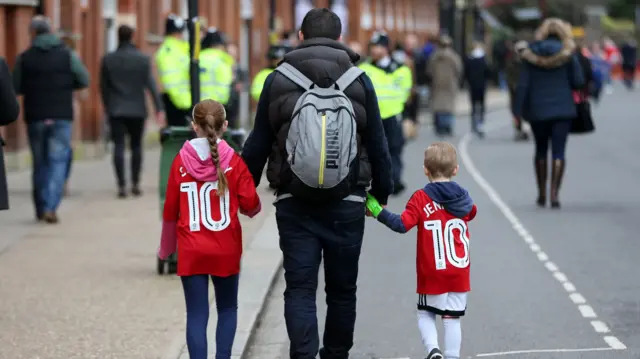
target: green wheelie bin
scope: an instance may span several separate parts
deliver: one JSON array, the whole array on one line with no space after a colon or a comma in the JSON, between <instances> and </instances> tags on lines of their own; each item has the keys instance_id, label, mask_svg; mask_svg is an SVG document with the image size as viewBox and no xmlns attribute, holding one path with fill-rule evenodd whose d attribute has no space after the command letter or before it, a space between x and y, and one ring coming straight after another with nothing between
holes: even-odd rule
<instances>
[{"instance_id":1,"label":"green wheelie bin","mask_svg":"<svg viewBox=\"0 0 640 359\"><path fill-rule=\"evenodd\" d=\"M174 159L179 152L185 142L195 137L195 134L190 126L186 127L169 127L162 130L160 138L161 144L161 152L159 180L159 185L160 213L162 214L170 169ZM157 259L157 271L160 276L166 273L172 274L176 273L177 267L177 258L175 253L171 257L166 260Z\"/></svg>"}]
</instances>

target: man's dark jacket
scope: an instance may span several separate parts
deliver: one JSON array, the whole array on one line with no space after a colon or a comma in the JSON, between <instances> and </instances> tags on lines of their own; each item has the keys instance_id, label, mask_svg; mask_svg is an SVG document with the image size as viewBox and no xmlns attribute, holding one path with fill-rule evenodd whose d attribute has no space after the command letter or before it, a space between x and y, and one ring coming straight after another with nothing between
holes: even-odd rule
<instances>
[{"instance_id":1,"label":"man's dark jacket","mask_svg":"<svg viewBox=\"0 0 640 359\"><path fill-rule=\"evenodd\" d=\"M35 37L30 48L21 54L16 60L13 72L14 86L16 93L24 95L24 119L29 123L48 119L73 120L73 91L87 87L89 83L89 75L86 68L75 53L64 44L56 35L48 33Z\"/></svg>"},{"instance_id":2,"label":"man's dark jacket","mask_svg":"<svg viewBox=\"0 0 640 359\"><path fill-rule=\"evenodd\" d=\"M243 151L243 157L258 186L265 163L269 159L267 177L272 187L277 189L279 194L287 193L289 179L285 145L294 106L304 90L278 72L273 72L266 80L258 105L253 131L246 142ZM343 91L351 100L354 108L358 129L359 163L358 188L354 194L364 195L364 190L371 183L370 193L385 205L392 188L391 164L387 141L384 132L376 95L371 80L364 74ZM331 87L338 78L359 60L359 56L341 43L327 38L315 38L303 41L294 51L287 53L283 61L292 65L304 74L319 87Z\"/></svg>"},{"instance_id":3,"label":"man's dark jacket","mask_svg":"<svg viewBox=\"0 0 640 359\"><path fill-rule=\"evenodd\" d=\"M143 118L147 117L145 90L149 90L152 95L156 111L161 111L163 106L153 77L151 63L149 57L140 51L132 43L122 43L117 50L108 54L103 57L100 72L100 87L102 99L106 114L111 117Z\"/></svg>"},{"instance_id":4,"label":"man's dark jacket","mask_svg":"<svg viewBox=\"0 0 640 359\"><path fill-rule=\"evenodd\" d=\"M8 125L16 120L19 113L19 107L14 90L8 66L6 62L3 58L0 58L0 126ZM3 147L4 143L2 137L0 137L0 210L5 210L9 208L7 181L4 162Z\"/></svg>"}]
</instances>

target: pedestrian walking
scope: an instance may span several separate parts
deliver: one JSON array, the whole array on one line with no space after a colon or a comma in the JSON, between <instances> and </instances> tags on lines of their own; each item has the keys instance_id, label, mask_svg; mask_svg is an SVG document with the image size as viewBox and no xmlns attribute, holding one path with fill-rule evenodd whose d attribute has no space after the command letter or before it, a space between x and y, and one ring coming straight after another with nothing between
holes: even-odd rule
<instances>
[{"instance_id":1,"label":"pedestrian walking","mask_svg":"<svg viewBox=\"0 0 640 359\"><path fill-rule=\"evenodd\" d=\"M623 72L624 82L628 89L632 90L634 87L636 70L637 66L637 44L635 40L631 38L626 40L621 49L622 63L622 68Z\"/></svg>"},{"instance_id":2,"label":"pedestrian walking","mask_svg":"<svg viewBox=\"0 0 640 359\"><path fill-rule=\"evenodd\" d=\"M526 122L521 118L515 117L513 110L515 102L517 84L519 79L519 72L522 65L521 62L521 52L528 48L528 42L521 40L515 43L513 48L514 52L507 62L505 70L506 79L509 92L510 109L512 113L515 133L514 138L515 141L527 141L530 136L525 128Z\"/></svg>"},{"instance_id":3,"label":"pedestrian walking","mask_svg":"<svg viewBox=\"0 0 640 359\"><path fill-rule=\"evenodd\" d=\"M19 105L14 90L10 72L7 64L4 58L0 58L0 127L5 126L17 120L19 112ZM4 140L0 134L0 210L5 210L9 209L9 200L6 173L4 161L4 151L3 153Z\"/></svg>"},{"instance_id":4,"label":"pedestrian walking","mask_svg":"<svg viewBox=\"0 0 640 359\"><path fill-rule=\"evenodd\" d=\"M471 111L472 131L480 138L484 138L484 129L483 129L486 106L485 98L488 81L491 75L491 71L486 60L486 55L483 44L479 42L474 42L473 49L465 60L464 69L464 75L465 81L468 87Z\"/></svg>"},{"instance_id":5,"label":"pedestrian walking","mask_svg":"<svg viewBox=\"0 0 640 359\"><path fill-rule=\"evenodd\" d=\"M251 174L241 157L221 138L227 127L226 113L222 104L210 99L201 101L194 108L192 126L198 137L186 142L174 160L170 170L164 207L162 234L158 256L164 260L177 251L178 261L177 274L181 279L185 297L187 314L186 333L188 351L191 359L208 359L207 330L209 315L209 279L213 281L218 318L216 328L216 359L230 359L237 326L238 290L241 256L243 247L241 226L238 216L238 212L253 218L261 209L260 199L256 191Z\"/></svg>"},{"instance_id":6,"label":"pedestrian walking","mask_svg":"<svg viewBox=\"0 0 640 359\"><path fill-rule=\"evenodd\" d=\"M118 37L119 45L117 49L103 57L100 70L100 86L102 101L109 121L111 137L114 143L113 154L113 162L117 183L119 198L126 198L128 194L125 172L125 143L128 138L131 155L130 189L133 196L139 196L143 193L140 188L140 176L143 160L143 137L147 115L145 89L150 92L156 109L155 116L156 120L161 127L165 125L165 116L162 102L153 77L150 58L139 50L133 43L134 29L126 25L121 25L118 29Z\"/></svg>"},{"instance_id":7,"label":"pedestrian walking","mask_svg":"<svg viewBox=\"0 0 640 359\"><path fill-rule=\"evenodd\" d=\"M505 73L506 62L508 58L509 52L509 41L506 37L502 36L500 38L495 40L493 44L492 51L492 57L493 61L494 69L497 75L497 81L498 87L502 90L507 90L507 85Z\"/></svg>"},{"instance_id":8,"label":"pedestrian walking","mask_svg":"<svg viewBox=\"0 0 640 359\"><path fill-rule=\"evenodd\" d=\"M455 104L461 81L463 74L463 66L461 58L452 47L452 41L449 36L443 35L440 39L437 48L431 56L427 68L427 74L431 81L430 100L430 107L433 113L434 117L435 130L437 135L453 135L454 117Z\"/></svg>"},{"instance_id":9,"label":"pedestrian walking","mask_svg":"<svg viewBox=\"0 0 640 359\"><path fill-rule=\"evenodd\" d=\"M33 40L31 46L17 57L13 72L14 86L17 94L24 96L24 118L27 124L28 137L32 156L33 170L32 179L33 197L37 219L50 223L58 223L57 210L61 202L67 175L71 150L71 141L73 121L73 92L89 86L89 74L76 53L67 47L59 37L52 33L49 19L42 16L36 16L31 19L30 29Z\"/></svg>"},{"instance_id":10,"label":"pedestrian walking","mask_svg":"<svg viewBox=\"0 0 640 359\"><path fill-rule=\"evenodd\" d=\"M342 27L339 17L328 9L315 8L304 17L299 35L301 42L297 48L284 56L283 66L267 77L258 104L254 128L245 144L243 156L257 186L260 182L270 152L277 152L282 161L269 160L267 178L277 190L276 215L285 272L285 317L290 343L289 357L293 359L311 359L316 357L320 345L316 309L319 264L324 257L326 302L328 306L321 359L347 358L353 343L356 314L356 294L359 260L364 232L366 188L371 184L371 192L383 205L392 191L391 162L375 91L371 80L354 65L360 57L340 41ZM300 86L284 73L296 73L307 87ZM294 113L298 99L305 105ZM329 100L318 99L318 93L324 93ZM320 111L317 106L326 106L326 112ZM343 181L334 187L336 179Z\"/></svg>"},{"instance_id":11,"label":"pedestrian walking","mask_svg":"<svg viewBox=\"0 0 640 359\"><path fill-rule=\"evenodd\" d=\"M419 110L419 102L420 98L417 86L423 84L418 81L419 77L423 77L426 70L426 62L422 54L422 50L419 46L418 39L415 34L411 33L406 36L404 43L404 50L406 54L406 63L412 71L413 79L413 85L411 89L409 97L405 106L403 115L404 119L402 124L404 137L408 140L416 138L418 132L419 122L418 116Z\"/></svg>"},{"instance_id":12,"label":"pedestrian walking","mask_svg":"<svg viewBox=\"0 0 640 359\"><path fill-rule=\"evenodd\" d=\"M552 208L560 208L559 193L565 168L565 154L566 144L572 121L577 115L573 92L584 87L585 82L583 72L575 52L577 46L573 40L570 26L559 19L551 18L544 21L542 25L537 29L534 42L522 52L523 63L517 87L514 114L517 118L523 118L530 122L535 141L535 168L538 190L537 204L542 207L546 206L547 194L548 159L549 143L551 141L551 182L550 199Z\"/></svg>"},{"instance_id":13,"label":"pedestrian walking","mask_svg":"<svg viewBox=\"0 0 640 359\"><path fill-rule=\"evenodd\" d=\"M417 293L418 325L427 355L427 359L456 359L461 358L462 331L460 318L465 315L467 304L467 297L470 290L470 256L468 222L475 219L477 208L467 191L452 180L459 170L456 149L451 143L438 142L431 145L426 149L424 159L424 172L429 181L423 189L415 192L409 200L404 211L399 215L384 209L373 196L368 196L367 209L382 223L397 233L406 233L417 226ZM436 325L436 316L442 316L444 331L444 351L440 350ZM435 248L444 250L436 251Z\"/></svg>"}]
</instances>

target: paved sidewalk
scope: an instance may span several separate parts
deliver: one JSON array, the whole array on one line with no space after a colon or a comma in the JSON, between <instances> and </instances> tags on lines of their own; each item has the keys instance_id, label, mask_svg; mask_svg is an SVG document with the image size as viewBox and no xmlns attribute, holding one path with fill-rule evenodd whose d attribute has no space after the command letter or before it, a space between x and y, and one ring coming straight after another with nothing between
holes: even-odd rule
<instances>
[{"instance_id":1,"label":"paved sidewalk","mask_svg":"<svg viewBox=\"0 0 640 359\"><path fill-rule=\"evenodd\" d=\"M61 223L56 226L35 223L30 194L30 173L16 172L9 175L11 210L0 212L0 296L2 304L0 308L0 358L23 359L68 359L111 358L115 359L164 358L169 346L174 347L184 338L184 300L179 280L174 276L159 276L155 273L156 253L160 231L160 212L157 192L158 150L146 152L142 189L146 192L142 198L115 199L115 183L109 158L95 161L79 161L74 164L70 196L66 198L59 212ZM272 217L271 195L265 190L260 190L263 201L263 213L251 220L243 220L246 250L245 263L251 258L264 268L259 276L243 275L243 281L258 289L263 285L266 296L270 282L268 266L276 270L281 262L276 254L277 243L269 233L266 219ZM250 311L260 310L259 293L241 304L241 320L252 326ZM251 249L255 238L264 238L262 243L255 243L256 250ZM257 253L265 254L259 261L255 259Z\"/></svg>"}]
</instances>

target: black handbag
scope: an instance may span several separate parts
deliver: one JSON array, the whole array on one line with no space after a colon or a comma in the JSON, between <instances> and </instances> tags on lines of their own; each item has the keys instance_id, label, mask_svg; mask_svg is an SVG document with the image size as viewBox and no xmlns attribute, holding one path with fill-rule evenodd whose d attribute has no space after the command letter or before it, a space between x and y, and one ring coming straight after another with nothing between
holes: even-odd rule
<instances>
[{"instance_id":1,"label":"black handbag","mask_svg":"<svg viewBox=\"0 0 640 359\"><path fill-rule=\"evenodd\" d=\"M585 96L581 96L580 100L576 104L576 111L577 115L572 121L570 133L575 134L585 134L590 133L595 131L591 109L591 105Z\"/></svg>"}]
</instances>

